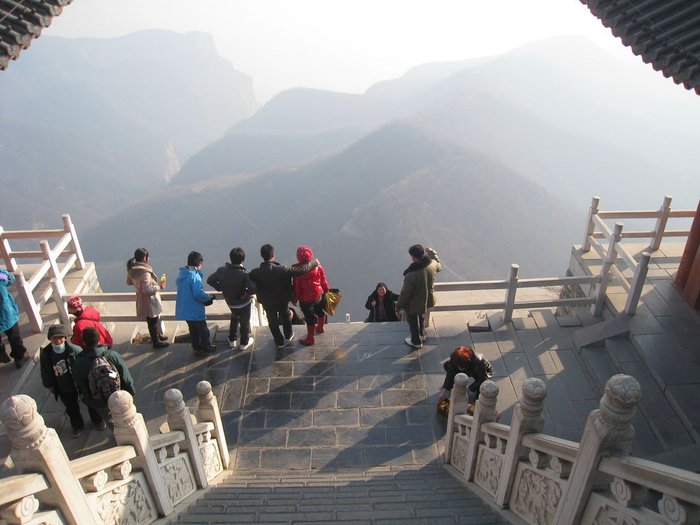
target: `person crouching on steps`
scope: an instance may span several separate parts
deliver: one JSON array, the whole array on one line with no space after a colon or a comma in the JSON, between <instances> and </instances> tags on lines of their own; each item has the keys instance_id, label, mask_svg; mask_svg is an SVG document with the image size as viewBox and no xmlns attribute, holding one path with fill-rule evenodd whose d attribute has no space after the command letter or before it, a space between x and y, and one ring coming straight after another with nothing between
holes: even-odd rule
<instances>
[{"instance_id":1,"label":"person crouching on steps","mask_svg":"<svg viewBox=\"0 0 700 525\"><path fill-rule=\"evenodd\" d=\"M74 383L72 371L76 357L81 351L80 347L67 341L67 332L63 325L53 325L48 328L48 339L52 342L40 350L40 368L42 384L53 394L56 400L60 399L65 407L73 433L73 437L79 437L84 427L84 422L81 412L78 391ZM103 419L95 409L88 407L90 419L98 430L104 430L106 425Z\"/></svg>"},{"instance_id":2,"label":"person crouching on steps","mask_svg":"<svg viewBox=\"0 0 700 525\"><path fill-rule=\"evenodd\" d=\"M295 299L294 304L298 299L307 327L307 337L299 341L304 345L311 345L315 343L315 333L324 333L324 325L326 321L326 316L322 304L323 294L328 292L329 288L324 269L320 263L316 268L303 275L293 277L293 284ZM297 268L315 259L312 250L307 246L302 245L297 248L297 263L291 268Z\"/></svg>"},{"instance_id":3,"label":"person crouching on steps","mask_svg":"<svg viewBox=\"0 0 700 525\"><path fill-rule=\"evenodd\" d=\"M87 327L83 333L83 338L87 348L78 354L73 365L73 377L80 396L87 406L94 409L108 425L112 428L111 414L108 407L109 396L116 390L125 390L135 397L135 392L133 380L129 370L121 355L103 345L99 345L100 334L95 327Z\"/></svg>"}]
</instances>

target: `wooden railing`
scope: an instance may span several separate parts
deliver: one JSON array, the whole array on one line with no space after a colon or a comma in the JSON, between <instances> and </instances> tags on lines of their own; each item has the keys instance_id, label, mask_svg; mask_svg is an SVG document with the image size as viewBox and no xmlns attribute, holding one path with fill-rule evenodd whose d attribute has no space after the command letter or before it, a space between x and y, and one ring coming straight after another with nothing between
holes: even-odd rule
<instances>
[{"instance_id":1,"label":"wooden railing","mask_svg":"<svg viewBox=\"0 0 700 525\"><path fill-rule=\"evenodd\" d=\"M521 400L516 406L510 426L495 423L498 386L490 380L480 386L480 396L473 415L466 415L468 377L458 373L453 388L443 457L465 482L477 484L498 506L509 509L528 524L567 525L597 523L652 523L665 524L697 523L700 516L700 475L694 473L629 456L634 436L632 422L641 394L639 383L632 376L616 375L608 380L598 408L590 413L579 443L542 434L546 384L540 378L530 378L523 384Z\"/></svg>"},{"instance_id":2,"label":"wooden railing","mask_svg":"<svg viewBox=\"0 0 700 525\"><path fill-rule=\"evenodd\" d=\"M53 293L51 287L47 287L35 295L39 284L47 275L55 280L62 293L66 293L63 279L72 268L81 269L85 268L85 263L76 232L70 216L67 214L62 216L63 222L63 229L26 230L6 231L0 226L0 251L7 269L15 274L18 293L27 313L31 329L35 332L41 332L43 328L41 309L50 299ZM16 250L11 247L10 240L39 240L39 250ZM38 266L28 278L20 268L18 262L22 260L41 260ZM58 238L56 243L52 248L47 238Z\"/></svg>"},{"instance_id":3,"label":"wooden railing","mask_svg":"<svg viewBox=\"0 0 700 525\"><path fill-rule=\"evenodd\" d=\"M191 414L179 390L170 389L164 395L168 429L161 434L150 436L143 418L136 410L131 395L123 391L114 392L108 401L113 418L116 446L70 461L55 430L46 427L33 399L25 395L13 396L0 405L0 419L5 426L12 448L10 455L15 466L21 473L0 480L0 524L42 523L84 525L123 523L146 525L173 512L175 506L199 489L203 489L229 466L229 452L218 405L210 383L203 381L197 384L198 407L195 415Z\"/></svg>"}]
</instances>

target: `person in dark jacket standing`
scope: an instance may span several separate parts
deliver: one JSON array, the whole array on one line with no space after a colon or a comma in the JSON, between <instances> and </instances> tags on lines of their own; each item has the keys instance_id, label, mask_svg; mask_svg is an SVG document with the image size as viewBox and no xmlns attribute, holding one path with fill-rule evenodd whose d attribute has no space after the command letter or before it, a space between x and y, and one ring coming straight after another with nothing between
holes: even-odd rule
<instances>
[{"instance_id":1,"label":"person in dark jacket standing","mask_svg":"<svg viewBox=\"0 0 700 525\"><path fill-rule=\"evenodd\" d=\"M275 251L273 246L265 243L260 249L260 253L263 260L259 267L252 270L250 276L257 286L257 299L263 305L268 321L268 326L278 348L282 347L292 341L294 337L289 306L289 302L292 296L292 278L307 273L318 266L318 260L314 260L294 268L288 268L275 261ZM279 329L281 323L283 327L283 334Z\"/></svg>"},{"instance_id":2,"label":"person in dark jacket standing","mask_svg":"<svg viewBox=\"0 0 700 525\"><path fill-rule=\"evenodd\" d=\"M100 313L90 306L84 306L82 299L78 296L72 296L67 303L68 312L75 316L73 328L73 333L71 337L71 342L83 348L86 348L82 335L85 328L92 326L96 328L100 334L100 339L99 344L105 345L110 349L114 343L111 335L104 325L100 324Z\"/></svg>"},{"instance_id":3,"label":"person in dark jacket standing","mask_svg":"<svg viewBox=\"0 0 700 525\"><path fill-rule=\"evenodd\" d=\"M218 268L207 280L208 284L218 291L222 292L231 313L228 339L230 348L235 349L237 345L238 329L240 324L240 350L246 350L254 344L254 338L250 336L251 330L250 322L252 301L252 296L256 291L256 286L242 265L245 260L245 253L242 247L235 247L229 253L230 263Z\"/></svg>"},{"instance_id":4,"label":"person in dark jacket standing","mask_svg":"<svg viewBox=\"0 0 700 525\"><path fill-rule=\"evenodd\" d=\"M81 348L67 341L67 333L63 325L53 325L48 328L48 339L52 342L40 350L40 368L42 384L54 395L55 399L60 399L66 409L66 413L69 418L73 433L73 437L79 437L84 427L84 422L81 412L78 391L74 383L72 372L77 355L81 352ZM98 430L106 429L106 424L98 412L93 408L88 406L88 411L92 422Z\"/></svg>"},{"instance_id":5,"label":"person in dark jacket standing","mask_svg":"<svg viewBox=\"0 0 700 525\"><path fill-rule=\"evenodd\" d=\"M324 325L326 321L326 315L323 309L323 295L330 290L325 274L324 268L319 264L316 268L305 274L294 278L293 283L295 298L299 302L307 327L307 337L299 341L304 345L314 345L316 333L324 333ZM292 268L297 268L314 259L312 250L308 246L302 245L297 248L297 263Z\"/></svg>"},{"instance_id":6,"label":"person in dark jacket standing","mask_svg":"<svg viewBox=\"0 0 700 525\"><path fill-rule=\"evenodd\" d=\"M13 358L17 369L22 367L26 360L25 355L27 351L20 333L19 324L19 311L13 297L8 291L8 287L14 283L15 279L14 274L5 270L0 270L0 332L4 332L7 337L11 350L10 355L7 354L4 343L0 341L0 363L9 363Z\"/></svg>"},{"instance_id":7,"label":"person in dark jacket standing","mask_svg":"<svg viewBox=\"0 0 700 525\"><path fill-rule=\"evenodd\" d=\"M390 291L385 283L381 282L377 284L374 292L367 299L365 306L370 312L368 317L365 322L393 322L399 320L396 310L396 302L399 298L398 294Z\"/></svg>"},{"instance_id":8,"label":"person in dark jacket standing","mask_svg":"<svg viewBox=\"0 0 700 525\"><path fill-rule=\"evenodd\" d=\"M415 244L408 249L412 262L404 272L404 282L396 307L404 312L408 323L411 335L404 340L406 344L415 348L421 348L425 335L424 318L429 308L435 306L434 287L435 274L440 271L441 267L437 253L430 248L425 249L419 244Z\"/></svg>"},{"instance_id":9,"label":"person in dark jacket standing","mask_svg":"<svg viewBox=\"0 0 700 525\"><path fill-rule=\"evenodd\" d=\"M176 306L176 319L186 321L191 339L191 343L194 353L199 356L207 355L215 351L216 347L210 342L210 332L206 320L205 307L213 304L214 296L204 291L202 283L204 278L203 268L203 257L199 252L193 251L188 254L187 266L181 267L176 282L177 287Z\"/></svg>"},{"instance_id":10,"label":"person in dark jacket standing","mask_svg":"<svg viewBox=\"0 0 700 525\"><path fill-rule=\"evenodd\" d=\"M89 408L93 408L111 428L111 416L106 399L93 397L91 390L89 375L93 362L96 358L104 356L119 376L120 389L129 392L133 397L135 393L133 380L129 370L121 355L103 345L99 345L99 333L95 327L87 327L83 333L83 338L87 348L78 354L73 365L73 375L74 381L81 398Z\"/></svg>"}]
</instances>

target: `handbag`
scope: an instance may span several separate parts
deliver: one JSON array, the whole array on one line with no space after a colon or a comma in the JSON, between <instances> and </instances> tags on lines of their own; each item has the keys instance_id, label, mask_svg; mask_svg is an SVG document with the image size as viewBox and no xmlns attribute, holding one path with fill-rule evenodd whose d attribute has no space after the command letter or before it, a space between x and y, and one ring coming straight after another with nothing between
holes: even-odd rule
<instances>
[{"instance_id":1,"label":"handbag","mask_svg":"<svg viewBox=\"0 0 700 525\"><path fill-rule=\"evenodd\" d=\"M342 294L338 288L332 288L324 294L324 306L323 308L327 315L333 316L335 314L337 306L342 300Z\"/></svg>"}]
</instances>

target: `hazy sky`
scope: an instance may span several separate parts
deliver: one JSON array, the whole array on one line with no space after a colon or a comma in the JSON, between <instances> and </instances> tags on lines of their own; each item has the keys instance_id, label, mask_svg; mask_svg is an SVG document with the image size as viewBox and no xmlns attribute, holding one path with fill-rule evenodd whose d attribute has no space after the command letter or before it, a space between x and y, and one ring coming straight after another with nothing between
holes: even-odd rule
<instances>
[{"instance_id":1,"label":"hazy sky","mask_svg":"<svg viewBox=\"0 0 700 525\"><path fill-rule=\"evenodd\" d=\"M74 0L44 33L44 35L105 37L118 36L149 28L161 28L179 32L200 31L212 34L220 54L231 61L236 69L252 76L257 99L262 103L283 89L300 86L360 93L376 82L401 75L412 66L428 62L464 59L501 53L531 41L562 34L582 34L607 50L634 58L587 9L579 0L463 0Z\"/></svg>"}]
</instances>

